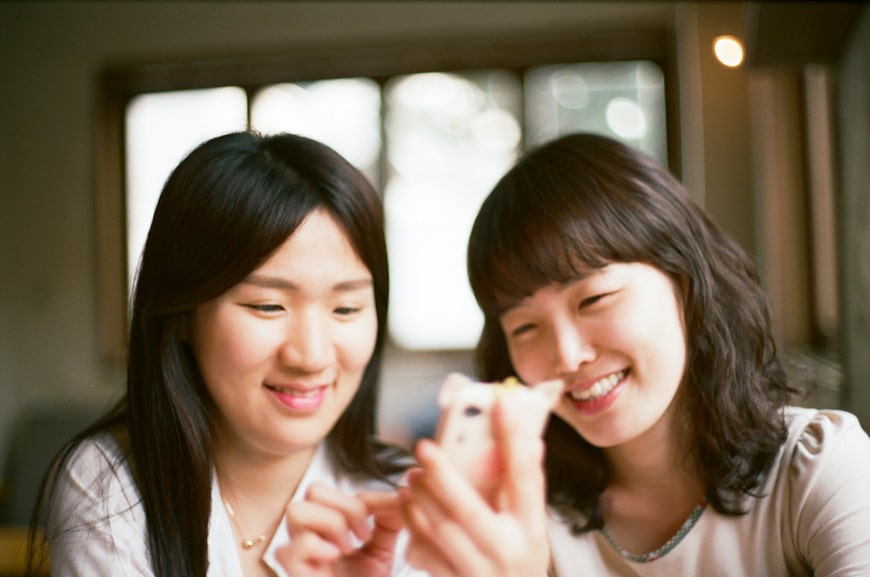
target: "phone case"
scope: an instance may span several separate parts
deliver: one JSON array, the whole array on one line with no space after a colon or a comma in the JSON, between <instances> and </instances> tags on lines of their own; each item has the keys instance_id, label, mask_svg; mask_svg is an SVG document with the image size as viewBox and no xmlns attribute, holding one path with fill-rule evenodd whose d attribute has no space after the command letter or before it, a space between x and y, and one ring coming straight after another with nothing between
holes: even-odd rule
<instances>
[{"instance_id":1,"label":"phone case","mask_svg":"<svg viewBox=\"0 0 870 577\"><path fill-rule=\"evenodd\" d=\"M450 459L477 490L491 501L500 479L502 468L498 451L494 441L492 410L499 395L512 394L523 396L524 411L520 425L531 435L541 435L548 419L547 418L563 387L562 380L548 381L531 387L520 384L516 379L510 378L503 382L491 383L478 382L458 373L450 373L440 387L438 398L441 414L436 434L436 440Z\"/></svg>"}]
</instances>

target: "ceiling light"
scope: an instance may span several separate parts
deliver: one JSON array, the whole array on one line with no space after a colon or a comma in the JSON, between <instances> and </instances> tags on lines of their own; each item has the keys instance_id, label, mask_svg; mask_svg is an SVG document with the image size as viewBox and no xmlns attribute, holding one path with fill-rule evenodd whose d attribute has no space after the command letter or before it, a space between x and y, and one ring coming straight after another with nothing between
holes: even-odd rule
<instances>
[{"instance_id":1,"label":"ceiling light","mask_svg":"<svg viewBox=\"0 0 870 577\"><path fill-rule=\"evenodd\" d=\"M743 46L739 39L733 36L724 35L718 37L714 40L713 49L717 59L724 65L732 68L737 67L743 62L744 54Z\"/></svg>"}]
</instances>

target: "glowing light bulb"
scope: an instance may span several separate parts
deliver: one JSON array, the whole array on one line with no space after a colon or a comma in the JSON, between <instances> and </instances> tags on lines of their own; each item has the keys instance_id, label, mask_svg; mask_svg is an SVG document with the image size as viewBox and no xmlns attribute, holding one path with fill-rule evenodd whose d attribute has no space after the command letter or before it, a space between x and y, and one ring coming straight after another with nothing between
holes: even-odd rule
<instances>
[{"instance_id":1,"label":"glowing light bulb","mask_svg":"<svg viewBox=\"0 0 870 577\"><path fill-rule=\"evenodd\" d=\"M724 65L732 68L737 67L743 62L744 54L743 46L739 39L733 36L726 35L717 37L714 41L713 46L714 53L719 61Z\"/></svg>"}]
</instances>

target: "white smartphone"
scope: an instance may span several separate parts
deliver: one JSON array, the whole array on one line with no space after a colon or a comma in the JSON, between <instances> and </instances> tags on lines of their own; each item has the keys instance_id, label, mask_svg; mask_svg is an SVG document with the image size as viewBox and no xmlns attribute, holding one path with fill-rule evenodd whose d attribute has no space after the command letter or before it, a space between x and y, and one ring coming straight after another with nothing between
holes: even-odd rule
<instances>
[{"instance_id":1,"label":"white smartphone","mask_svg":"<svg viewBox=\"0 0 870 577\"><path fill-rule=\"evenodd\" d=\"M505 394L523 395L524 412L521 426L527 427L530 434L540 435L543 431L549 414L563 388L562 380L549 381L530 387L521 384L515 379L494 383L477 382L459 373L451 373L446 378L439 389L438 402L442 412L436 432L436 440L450 459L475 488L485 497L491 501L498 484L502 469L498 451L494 441L492 412L497 396Z\"/></svg>"}]
</instances>

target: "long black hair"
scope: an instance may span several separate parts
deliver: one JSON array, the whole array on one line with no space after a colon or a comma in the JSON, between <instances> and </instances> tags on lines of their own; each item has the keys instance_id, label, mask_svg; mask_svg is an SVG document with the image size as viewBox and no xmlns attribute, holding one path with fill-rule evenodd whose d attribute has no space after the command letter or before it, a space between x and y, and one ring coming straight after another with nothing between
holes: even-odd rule
<instances>
[{"instance_id":1,"label":"long black hair","mask_svg":"<svg viewBox=\"0 0 870 577\"><path fill-rule=\"evenodd\" d=\"M744 512L744 498L758 489L787 434L780 410L796 391L787 384L771 332L769 307L751 260L691 199L679 182L662 166L634 148L597 134L575 134L562 137L527 153L496 185L475 219L468 248L469 281L486 320L475 356L481 378L495 381L514 373L499 318L506 309L548 284L575 281L581 268L600 268L609 263L642 262L654 266L674 279L682 294L687 336L687 362L679 395L683 426L705 478L707 500L724 515ZM548 499L553 506L586 519L581 530L600 526L599 499L610 478L602 450L590 444L560 418L553 416L546 432Z\"/></svg>"},{"instance_id":2,"label":"long black hair","mask_svg":"<svg viewBox=\"0 0 870 577\"><path fill-rule=\"evenodd\" d=\"M331 148L308 138L287 134L264 136L249 131L216 137L195 148L170 175L161 194L139 264L132 298L126 394L105 417L75 438L59 456L45 480L42 500L34 516L34 527L43 527L44 512L53 510L52 485L81 441L103 431L122 433L124 456L132 473L146 515L150 557L155 575L163 577L206 577L208 559L208 527L211 508L211 401L181 330L193 309L231 289L267 260L314 209L326 210L343 229L353 248L372 275L378 327L375 348L354 398L326 440L331 457L350 473L385 479L399 470L395 452L374 439L379 374L385 337L389 280L381 198L362 174Z\"/></svg>"}]
</instances>

